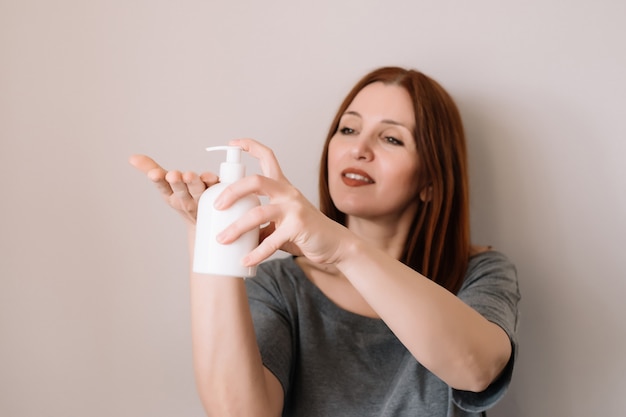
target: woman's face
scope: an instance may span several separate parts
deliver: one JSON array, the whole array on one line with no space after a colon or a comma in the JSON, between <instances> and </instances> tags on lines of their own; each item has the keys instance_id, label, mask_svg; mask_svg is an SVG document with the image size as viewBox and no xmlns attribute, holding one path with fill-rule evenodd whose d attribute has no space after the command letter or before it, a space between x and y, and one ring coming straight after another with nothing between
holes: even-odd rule
<instances>
[{"instance_id":1,"label":"woman's face","mask_svg":"<svg viewBox=\"0 0 626 417\"><path fill-rule=\"evenodd\" d=\"M330 139L328 157L328 178L330 195L337 208L349 216L372 219L397 219L405 214L412 218L416 208L416 200L419 179L417 178L419 163L413 132L415 127L414 109L408 92L403 87L376 82L368 85L359 92L342 116L336 134Z\"/></svg>"}]
</instances>

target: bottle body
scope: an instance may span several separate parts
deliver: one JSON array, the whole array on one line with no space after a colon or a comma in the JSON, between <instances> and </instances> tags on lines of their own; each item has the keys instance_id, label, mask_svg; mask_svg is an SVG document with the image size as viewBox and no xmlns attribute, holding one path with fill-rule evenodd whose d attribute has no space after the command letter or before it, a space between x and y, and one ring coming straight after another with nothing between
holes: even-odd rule
<instances>
[{"instance_id":1,"label":"bottle body","mask_svg":"<svg viewBox=\"0 0 626 417\"><path fill-rule=\"evenodd\" d=\"M258 245L259 233L258 228L247 232L235 241L225 245L218 242L215 236L250 210L261 203L256 196L249 195L238 200L230 207L224 210L218 210L214 208L214 201L228 184L224 183L218 183L205 191L199 200L198 206L193 264L193 271L198 273L238 277L251 277L256 275L256 267L244 267L241 260Z\"/></svg>"}]
</instances>

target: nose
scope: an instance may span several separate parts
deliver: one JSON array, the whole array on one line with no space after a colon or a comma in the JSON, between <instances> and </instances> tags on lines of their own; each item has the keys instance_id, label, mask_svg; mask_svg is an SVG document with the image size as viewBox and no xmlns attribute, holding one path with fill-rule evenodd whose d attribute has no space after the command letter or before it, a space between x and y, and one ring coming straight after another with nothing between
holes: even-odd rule
<instances>
[{"instance_id":1,"label":"nose","mask_svg":"<svg viewBox=\"0 0 626 417\"><path fill-rule=\"evenodd\" d=\"M352 145L351 154L353 158L358 160L365 161L371 161L373 158L373 152L372 148L371 143L368 137L363 136L358 138Z\"/></svg>"}]
</instances>

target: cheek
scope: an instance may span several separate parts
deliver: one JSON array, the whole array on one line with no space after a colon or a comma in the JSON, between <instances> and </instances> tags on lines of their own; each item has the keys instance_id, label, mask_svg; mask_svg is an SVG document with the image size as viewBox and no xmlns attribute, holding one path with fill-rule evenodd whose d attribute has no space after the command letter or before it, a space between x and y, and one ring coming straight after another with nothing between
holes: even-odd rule
<instances>
[{"instance_id":1,"label":"cheek","mask_svg":"<svg viewBox=\"0 0 626 417\"><path fill-rule=\"evenodd\" d=\"M419 193L419 185L421 181L418 175L416 167L399 170L397 167L389 171L389 175L387 177L389 182L386 185L385 189L389 190L390 193L389 198L393 200L413 200Z\"/></svg>"}]
</instances>

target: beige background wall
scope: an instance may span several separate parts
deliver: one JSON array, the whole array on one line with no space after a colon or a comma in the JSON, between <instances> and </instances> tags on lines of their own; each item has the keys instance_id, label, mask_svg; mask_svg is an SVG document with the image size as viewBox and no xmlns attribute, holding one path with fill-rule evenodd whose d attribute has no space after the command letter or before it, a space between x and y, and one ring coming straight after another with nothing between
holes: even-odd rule
<instances>
[{"instance_id":1,"label":"beige background wall","mask_svg":"<svg viewBox=\"0 0 626 417\"><path fill-rule=\"evenodd\" d=\"M274 147L290 180L316 201L317 156L331 116L349 87L365 72L377 66L395 64L416 67L438 79L456 97L466 123L471 156L473 229L477 241L501 248L518 264L523 296L522 348L512 390L491 416L526 417L624 415L623 395L626 390L625 266L626 156L626 56L624 52L626 2L615 0L583 1L529 0L525 2L425 0L294 1L0 0L0 379L0 415L9 417L42 416L202 416L191 371L186 247L182 222L162 204L155 190L126 163L130 153L150 153L167 167L189 169L215 168L217 159L201 150L239 136L252 136Z\"/></svg>"}]
</instances>

